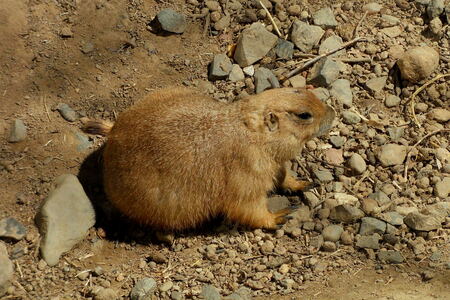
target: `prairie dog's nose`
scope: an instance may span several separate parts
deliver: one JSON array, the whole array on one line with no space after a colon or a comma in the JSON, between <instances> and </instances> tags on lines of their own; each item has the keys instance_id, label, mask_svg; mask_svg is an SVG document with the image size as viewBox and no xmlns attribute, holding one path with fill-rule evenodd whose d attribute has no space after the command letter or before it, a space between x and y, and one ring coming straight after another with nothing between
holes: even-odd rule
<instances>
[{"instance_id":1,"label":"prairie dog's nose","mask_svg":"<svg viewBox=\"0 0 450 300\"><path fill-rule=\"evenodd\" d=\"M317 136L321 136L328 132L330 130L336 114L334 110L331 106L327 105L326 106L326 111L324 116L319 126L319 129L316 135Z\"/></svg>"}]
</instances>

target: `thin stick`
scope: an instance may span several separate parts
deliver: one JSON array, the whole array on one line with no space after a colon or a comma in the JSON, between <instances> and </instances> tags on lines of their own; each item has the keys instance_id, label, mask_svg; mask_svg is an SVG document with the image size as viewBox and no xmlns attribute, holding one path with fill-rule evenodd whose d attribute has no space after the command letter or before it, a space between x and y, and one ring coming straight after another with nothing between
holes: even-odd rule
<instances>
[{"instance_id":1,"label":"thin stick","mask_svg":"<svg viewBox=\"0 0 450 300\"><path fill-rule=\"evenodd\" d=\"M298 67L295 69L291 71L280 79L281 83L293 76L299 73L315 63L321 59L339 51L352 45L360 41L366 41L366 39L362 37L358 37L354 39L343 44L339 47L330 51L317 56L307 62L302 66Z\"/></svg>"},{"instance_id":2,"label":"thin stick","mask_svg":"<svg viewBox=\"0 0 450 300\"><path fill-rule=\"evenodd\" d=\"M404 176L403 175L405 183L407 181L408 169L408 164L409 164L412 153L413 148L414 149L427 138L441 132L450 132L450 129L440 129L427 134L414 144L409 150L407 154L405 165Z\"/></svg>"},{"instance_id":3,"label":"thin stick","mask_svg":"<svg viewBox=\"0 0 450 300\"><path fill-rule=\"evenodd\" d=\"M360 184L369 176L370 172L368 169L363 175L355 184L353 188L355 190L357 190Z\"/></svg>"},{"instance_id":4,"label":"thin stick","mask_svg":"<svg viewBox=\"0 0 450 300\"><path fill-rule=\"evenodd\" d=\"M45 94L42 99L43 99L43 103L46 114L49 122L51 121L51 120L48 109L46 102Z\"/></svg>"},{"instance_id":5,"label":"thin stick","mask_svg":"<svg viewBox=\"0 0 450 300\"><path fill-rule=\"evenodd\" d=\"M259 1L259 2L262 7L266 12L269 18L269 19L274 27L279 37L282 38L282 35L279 29L278 28L278 27L274 21L274 20L271 14L264 4L263 5L262 1Z\"/></svg>"},{"instance_id":6,"label":"thin stick","mask_svg":"<svg viewBox=\"0 0 450 300\"><path fill-rule=\"evenodd\" d=\"M362 17L357 24L354 30L353 34L353 38L356 38L358 36L358 32L362 23L365 19L368 13L368 11L365 11L365 12Z\"/></svg>"},{"instance_id":7,"label":"thin stick","mask_svg":"<svg viewBox=\"0 0 450 300\"><path fill-rule=\"evenodd\" d=\"M205 23L203 31L203 36L207 36L210 25L210 13L208 13L205 18Z\"/></svg>"},{"instance_id":8,"label":"thin stick","mask_svg":"<svg viewBox=\"0 0 450 300\"><path fill-rule=\"evenodd\" d=\"M447 74L440 74L435 77L421 86L413 93L411 97L405 104L406 106L409 102L413 118L414 123L420 128L421 126L419 122L416 117L415 110L415 97L423 90L436 81L442 78L444 78L450 76L450 73L445 73Z\"/></svg>"},{"instance_id":9,"label":"thin stick","mask_svg":"<svg viewBox=\"0 0 450 300\"><path fill-rule=\"evenodd\" d=\"M340 61L344 63L363 63L370 62L373 60L369 57L357 57L355 58L347 58L337 59Z\"/></svg>"}]
</instances>

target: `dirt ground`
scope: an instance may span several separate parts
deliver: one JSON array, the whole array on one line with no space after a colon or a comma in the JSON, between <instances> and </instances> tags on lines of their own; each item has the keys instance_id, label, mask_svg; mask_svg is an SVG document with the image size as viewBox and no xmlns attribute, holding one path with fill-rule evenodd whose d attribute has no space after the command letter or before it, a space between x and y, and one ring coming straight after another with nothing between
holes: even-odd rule
<instances>
[{"instance_id":1,"label":"dirt ground","mask_svg":"<svg viewBox=\"0 0 450 300\"><path fill-rule=\"evenodd\" d=\"M40 258L37 253L38 232L33 220L37 209L48 193L56 176L66 173L78 174L86 157L103 142L95 136L88 141L79 139L81 122L66 122L54 108L63 101L80 113L91 118L112 119L124 109L150 91L163 87L189 84L205 89L211 86L207 79L207 67L214 53L225 53L227 43L236 38L227 33L205 38L203 34L203 21L190 18L186 32L182 35L158 36L147 30L147 24L162 7L173 7L182 12L186 5L185 1L103 0L87 1L65 0L2 0L0 4L0 137L0 186L2 193L0 200L0 219L11 215L25 225L28 231L26 239L17 243L7 242L8 253L24 252L14 261L15 267L14 290L3 299L92 299L83 292L88 288L75 276L79 272L100 265L114 278L123 273L125 280L112 280L111 285L126 300L133 285L129 275L133 274L133 278L145 275L163 280L174 275L163 266L141 269L138 264L152 252L161 251L172 261L195 263L192 247L179 252L173 252L169 247L159 243L139 243L108 231L109 226L99 219L101 225L91 230L85 241L66 254L61 265L52 268L39 265ZM255 299L318 299L450 299L450 270L439 268L430 280L424 281L420 275L427 262L412 259L398 266L384 266L380 268L363 254L344 249L339 268L329 267L313 280L306 281L298 290L285 295L280 291L273 291L272 296L256 296ZM27 127L27 139L20 143L7 143L11 122L17 118L22 119ZM180 236L197 247L215 240L215 233L194 233ZM99 227L107 228L107 238L97 239ZM62 276L63 266L68 266L74 270ZM448 244L441 249L445 256L449 253ZM321 259L326 259L328 254L321 254ZM101 193L95 190L90 194Z\"/></svg>"}]
</instances>

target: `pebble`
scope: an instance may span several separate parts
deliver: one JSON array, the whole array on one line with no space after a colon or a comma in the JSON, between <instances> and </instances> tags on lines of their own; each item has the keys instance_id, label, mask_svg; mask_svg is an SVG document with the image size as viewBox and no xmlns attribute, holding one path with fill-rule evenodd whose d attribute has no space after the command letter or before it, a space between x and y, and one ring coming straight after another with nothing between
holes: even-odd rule
<instances>
[{"instance_id":1,"label":"pebble","mask_svg":"<svg viewBox=\"0 0 450 300\"><path fill-rule=\"evenodd\" d=\"M255 80L256 92L257 94L262 92L268 89L281 87L277 78L269 69L263 67L259 67L255 72L254 76Z\"/></svg>"},{"instance_id":2,"label":"pebble","mask_svg":"<svg viewBox=\"0 0 450 300\"><path fill-rule=\"evenodd\" d=\"M91 203L77 177L71 174L64 174L55 179L55 183L56 187L48 194L36 217L36 222L42 236L40 247L41 255L50 267L57 264L61 255L69 250L86 236L87 232L95 223L95 212Z\"/></svg>"},{"instance_id":3,"label":"pebble","mask_svg":"<svg viewBox=\"0 0 450 300\"><path fill-rule=\"evenodd\" d=\"M367 215L371 215L376 213L379 212L379 207L378 202L370 198L363 198L361 202L361 207L362 209Z\"/></svg>"},{"instance_id":4,"label":"pebble","mask_svg":"<svg viewBox=\"0 0 450 300\"><path fill-rule=\"evenodd\" d=\"M450 3L446 5L445 10L446 19L448 24L450 24Z\"/></svg>"},{"instance_id":5,"label":"pebble","mask_svg":"<svg viewBox=\"0 0 450 300\"><path fill-rule=\"evenodd\" d=\"M301 15L302 9L301 11L301 6L296 4L294 5L292 5L287 8L287 10L288 14L293 16L297 16L297 17Z\"/></svg>"},{"instance_id":6,"label":"pebble","mask_svg":"<svg viewBox=\"0 0 450 300\"><path fill-rule=\"evenodd\" d=\"M432 48L428 46L421 46L419 47L415 47L408 50L404 53L397 63L401 73L402 78L414 83L420 82L420 81L425 79L429 76L435 71L439 64L439 55L437 51Z\"/></svg>"},{"instance_id":7,"label":"pebble","mask_svg":"<svg viewBox=\"0 0 450 300\"><path fill-rule=\"evenodd\" d=\"M389 127L388 130L389 136L392 141L396 141L400 139L403 136L404 132L404 127Z\"/></svg>"},{"instance_id":8,"label":"pebble","mask_svg":"<svg viewBox=\"0 0 450 300\"><path fill-rule=\"evenodd\" d=\"M348 223L352 223L364 217L364 212L357 208L353 206L346 204L342 204L344 205L338 205L332 208L330 214L330 218L335 221L339 222Z\"/></svg>"},{"instance_id":9,"label":"pebble","mask_svg":"<svg viewBox=\"0 0 450 300\"><path fill-rule=\"evenodd\" d=\"M324 168L314 168L313 171L313 173L318 180L324 183L330 182L333 181L334 178L332 173L328 170Z\"/></svg>"},{"instance_id":10,"label":"pebble","mask_svg":"<svg viewBox=\"0 0 450 300\"><path fill-rule=\"evenodd\" d=\"M255 66L252 65L248 66L244 68L243 67L243 72L249 76L253 76L255 71L254 67Z\"/></svg>"},{"instance_id":11,"label":"pebble","mask_svg":"<svg viewBox=\"0 0 450 300\"><path fill-rule=\"evenodd\" d=\"M381 248L380 247L379 242L381 238L379 234L375 233L375 234L367 236L359 236L356 241L356 245L358 248L371 249L377 250Z\"/></svg>"},{"instance_id":12,"label":"pebble","mask_svg":"<svg viewBox=\"0 0 450 300\"><path fill-rule=\"evenodd\" d=\"M27 129L25 125L22 120L19 119L15 119L12 124L10 131L9 137L8 138L8 142L13 143L20 142L25 140L27 136Z\"/></svg>"},{"instance_id":13,"label":"pebble","mask_svg":"<svg viewBox=\"0 0 450 300\"><path fill-rule=\"evenodd\" d=\"M324 243L324 239L322 235L318 235L320 236L311 237L310 242L310 246L317 249L321 249Z\"/></svg>"},{"instance_id":14,"label":"pebble","mask_svg":"<svg viewBox=\"0 0 450 300\"><path fill-rule=\"evenodd\" d=\"M400 252L395 250L380 250L377 254L378 259L383 262L395 264L403 263L404 262L404 258Z\"/></svg>"},{"instance_id":15,"label":"pebble","mask_svg":"<svg viewBox=\"0 0 450 300\"><path fill-rule=\"evenodd\" d=\"M267 254L272 253L274 249L274 245L272 241L267 240L261 245L260 249L262 254Z\"/></svg>"},{"instance_id":16,"label":"pebble","mask_svg":"<svg viewBox=\"0 0 450 300\"><path fill-rule=\"evenodd\" d=\"M228 77L231 82L243 81L245 78L244 72L238 64L233 64L230 72Z\"/></svg>"},{"instance_id":17,"label":"pebble","mask_svg":"<svg viewBox=\"0 0 450 300\"><path fill-rule=\"evenodd\" d=\"M12 279L14 270L13 269L13 264L9 257L7 250L7 249L4 243L0 241L0 296L1 298L1 292L7 289L9 286Z\"/></svg>"},{"instance_id":18,"label":"pebble","mask_svg":"<svg viewBox=\"0 0 450 300\"><path fill-rule=\"evenodd\" d=\"M170 296L172 300L180 300L184 299L183 296L183 294L181 292L177 291L172 291L171 294L171 296Z\"/></svg>"},{"instance_id":19,"label":"pebble","mask_svg":"<svg viewBox=\"0 0 450 300\"><path fill-rule=\"evenodd\" d=\"M395 26L399 24L400 24L400 20L396 17L390 15L382 14L381 19L381 27L386 27Z\"/></svg>"},{"instance_id":20,"label":"pebble","mask_svg":"<svg viewBox=\"0 0 450 300\"><path fill-rule=\"evenodd\" d=\"M85 44L84 42L81 48L81 52L85 54L88 54L94 51L95 49L95 47L93 43L91 42L86 42Z\"/></svg>"},{"instance_id":21,"label":"pebble","mask_svg":"<svg viewBox=\"0 0 450 300\"><path fill-rule=\"evenodd\" d=\"M393 211L389 212L386 212L381 214L380 217L381 219L390 224L395 226L399 226L404 224L403 220L404 218L404 216L403 216L397 212Z\"/></svg>"},{"instance_id":22,"label":"pebble","mask_svg":"<svg viewBox=\"0 0 450 300\"><path fill-rule=\"evenodd\" d=\"M348 165L351 170L355 173L358 174L362 174L366 171L367 167L365 160L361 157L362 156L354 152L348 161Z\"/></svg>"},{"instance_id":23,"label":"pebble","mask_svg":"<svg viewBox=\"0 0 450 300\"><path fill-rule=\"evenodd\" d=\"M395 95L389 94L388 94L385 100L385 105L389 108L394 107L400 104L401 100L401 98Z\"/></svg>"},{"instance_id":24,"label":"pebble","mask_svg":"<svg viewBox=\"0 0 450 300\"><path fill-rule=\"evenodd\" d=\"M334 194L334 198L335 198L338 205L346 204L351 205L356 205L354 204L358 203L358 198L352 195L344 193L340 193L338 192Z\"/></svg>"},{"instance_id":25,"label":"pebble","mask_svg":"<svg viewBox=\"0 0 450 300\"><path fill-rule=\"evenodd\" d=\"M379 151L378 150L377 156L383 167L393 166L402 164L406 158L407 150L405 146L394 144L386 144L382 146L381 147Z\"/></svg>"},{"instance_id":26,"label":"pebble","mask_svg":"<svg viewBox=\"0 0 450 300\"><path fill-rule=\"evenodd\" d=\"M438 229L442 227L442 223L446 218L439 214L425 214L417 212L411 212L403 220L405 224L409 227L414 230L421 231L430 231Z\"/></svg>"},{"instance_id":27,"label":"pebble","mask_svg":"<svg viewBox=\"0 0 450 300\"><path fill-rule=\"evenodd\" d=\"M449 121L450 119L450 110L449 110L442 108L434 108L436 109L432 109L428 114L428 117L441 123L445 123Z\"/></svg>"},{"instance_id":28,"label":"pebble","mask_svg":"<svg viewBox=\"0 0 450 300\"><path fill-rule=\"evenodd\" d=\"M399 36L403 33L403 28L400 26L391 26L393 27L389 27L381 29L381 33L382 32L389 37L393 39Z\"/></svg>"},{"instance_id":29,"label":"pebble","mask_svg":"<svg viewBox=\"0 0 450 300\"><path fill-rule=\"evenodd\" d=\"M361 117L357 114L351 111L343 111L342 114L343 122L346 124L352 125L357 124L361 122Z\"/></svg>"},{"instance_id":30,"label":"pebble","mask_svg":"<svg viewBox=\"0 0 450 300\"><path fill-rule=\"evenodd\" d=\"M333 83L338 77L340 71L338 63L329 57L325 57L318 61L312 68L309 74L308 78L308 82L316 86L327 87Z\"/></svg>"},{"instance_id":31,"label":"pebble","mask_svg":"<svg viewBox=\"0 0 450 300\"><path fill-rule=\"evenodd\" d=\"M79 117L78 113L71 108L68 104L64 103L59 103L56 107L56 109L61 115L64 119L70 122L75 122Z\"/></svg>"},{"instance_id":32,"label":"pebble","mask_svg":"<svg viewBox=\"0 0 450 300\"><path fill-rule=\"evenodd\" d=\"M308 24L304 22L300 21L295 21L293 24L291 34L291 40L297 48L306 53L309 52L318 44L324 33L324 30L318 26Z\"/></svg>"},{"instance_id":33,"label":"pebble","mask_svg":"<svg viewBox=\"0 0 450 300\"><path fill-rule=\"evenodd\" d=\"M315 13L313 15L313 23L318 26L319 26L324 29L330 29L335 28L338 24L336 20L333 12L331 8L330 7L326 7L319 10Z\"/></svg>"},{"instance_id":34,"label":"pebble","mask_svg":"<svg viewBox=\"0 0 450 300\"><path fill-rule=\"evenodd\" d=\"M289 60L293 58L292 57L294 52L294 45L292 42L282 39L278 38L276 47L275 48L275 54L276 54L278 58L283 59Z\"/></svg>"},{"instance_id":35,"label":"pebble","mask_svg":"<svg viewBox=\"0 0 450 300\"><path fill-rule=\"evenodd\" d=\"M432 19L439 17L444 11L445 5L444 0L431 0L427 7L426 11L429 18Z\"/></svg>"},{"instance_id":36,"label":"pebble","mask_svg":"<svg viewBox=\"0 0 450 300\"><path fill-rule=\"evenodd\" d=\"M443 26L442 22L439 17L435 17L437 18L432 19L429 24L429 28L431 33L438 38L440 38L443 34Z\"/></svg>"},{"instance_id":37,"label":"pebble","mask_svg":"<svg viewBox=\"0 0 450 300\"><path fill-rule=\"evenodd\" d=\"M440 180L435 184L434 189L434 193L437 197L442 198L447 198L450 193L450 177L444 177L443 180Z\"/></svg>"},{"instance_id":38,"label":"pebble","mask_svg":"<svg viewBox=\"0 0 450 300\"><path fill-rule=\"evenodd\" d=\"M231 16L230 14L226 14L221 18L214 24L214 29L218 31L221 31L225 29L230 26L231 20Z\"/></svg>"},{"instance_id":39,"label":"pebble","mask_svg":"<svg viewBox=\"0 0 450 300\"><path fill-rule=\"evenodd\" d=\"M155 290L157 285L156 281L152 278L145 277L138 281L132 289L130 294L131 300L142 300L151 299L152 296Z\"/></svg>"},{"instance_id":40,"label":"pebble","mask_svg":"<svg viewBox=\"0 0 450 300\"><path fill-rule=\"evenodd\" d=\"M342 226L338 225L328 225L330 226L326 226L321 233L325 241L337 242L340 238L344 230Z\"/></svg>"},{"instance_id":41,"label":"pebble","mask_svg":"<svg viewBox=\"0 0 450 300\"><path fill-rule=\"evenodd\" d=\"M378 203L378 205L382 206L391 202L391 200L387 194L380 190L376 191L376 192L369 194L368 198L373 199Z\"/></svg>"},{"instance_id":42,"label":"pebble","mask_svg":"<svg viewBox=\"0 0 450 300\"><path fill-rule=\"evenodd\" d=\"M330 94L340 102L343 106L348 108L352 106L353 96L352 91L350 85L350 81L346 79L336 79L331 85Z\"/></svg>"},{"instance_id":43,"label":"pebble","mask_svg":"<svg viewBox=\"0 0 450 300\"><path fill-rule=\"evenodd\" d=\"M359 231L360 236L361 235L371 235L375 233L377 233L381 235L386 231L386 223L382 221L375 218L369 217L365 217L361 219L361 223Z\"/></svg>"},{"instance_id":44,"label":"pebble","mask_svg":"<svg viewBox=\"0 0 450 300\"><path fill-rule=\"evenodd\" d=\"M371 92L376 93L381 92L384 88L386 84L387 78L387 76L384 76L380 77L376 77L371 79L367 81L365 85Z\"/></svg>"},{"instance_id":45,"label":"pebble","mask_svg":"<svg viewBox=\"0 0 450 300\"><path fill-rule=\"evenodd\" d=\"M381 11L382 7L383 6L375 2L371 2L363 6L363 8L362 8L364 12L366 11L369 13L367 14L372 14L379 13Z\"/></svg>"},{"instance_id":46,"label":"pebble","mask_svg":"<svg viewBox=\"0 0 450 300\"><path fill-rule=\"evenodd\" d=\"M86 135L80 132L73 132L71 133L76 141L77 148L76 146L77 151L81 152L87 150L92 144L92 143Z\"/></svg>"},{"instance_id":47,"label":"pebble","mask_svg":"<svg viewBox=\"0 0 450 300\"><path fill-rule=\"evenodd\" d=\"M180 34L184 32L187 26L186 20L185 16L169 8L167 8L160 11L152 22L152 25L155 25L155 28L157 31L162 30L172 33Z\"/></svg>"},{"instance_id":48,"label":"pebble","mask_svg":"<svg viewBox=\"0 0 450 300\"><path fill-rule=\"evenodd\" d=\"M74 35L70 27L63 27L60 31L60 36L63 38L70 38L74 36Z\"/></svg>"},{"instance_id":49,"label":"pebble","mask_svg":"<svg viewBox=\"0 0 450 300\"><path fill-rule=\"evenodd\" d=\"M220 3L217 1L205 1L205 6L211 11L219 11L220 9Z\"/></svg>"},{"instance_id":50,"label":"pebble","mask_svg":"<svg viewBox=\"0 0 450 300\"><path fill-rule=\"evenodd\" d=\"M238 39L234 56L235 61L242 67L246 67L256 62L262 58L274 47L278 40L277 36L271 33L267 30L263 24L259 23L254 23L248 28L243 30L241 34Z\"/></svg>"},{"instance_id":51,"label":"pebble","mask_svg":"<svg viewBox=\"0 0 450 300\"><path fill-rule=\"evenodd\" d=\"M343 42L342 38L337 35L331 35L331 36L325 39L321 44L319 48L319 54L327 53L328 52L336 49L342 46ZM342 49L328 56L329 57L336 57L345 55L346 53L345 49Z\"/></svg>"},{"instance_id":52,"label":"pebble","mask_svg":"<svg viewBox=\"0 0 450 300\"><path fill-rule=\"evenodd\" d=\"M110 288L96 287L93 288L94 300L114 300L119 299L119 297L117 293L114 289Z\"/></svg>"},{"instance_id":53,"label":"pebble","mask_svg":"<svg viewBox=\"0 0 450 300\"><path fill-rule=\"evenodd\" d=\"M341 149L335 149L331 148L326 150L325 149L324 156L325 161L331 164L335 164L339 165L343 163L344 161L343 154L343 150Z\"/></svg>"},{"instance_id":54,"label":"pebble","mask_svg":"<svg viewBox=\"0 0 450 300\"><path fill-rule=\"evenodd\" d=\"M171 288L172 290L173 285L174 285L172 281L166 281L166 282L162 284L159 288L160 291L162 292L166 292L170 290Z\"/></svg>"},{"instance_id":55,"label":"pebble","mask_svg":"<svg viewBox=\"0 0 450 300\"><path fill-rule=\"evenodd\" d=\"M18 221L14 218L12 217L8 217L0 220L0 237L5 238L12 239L18 241L25 237L27 233L26 228Z\"/></svg>"},{"instance_id":56,"label":"pebble","mask_svg":"<svg viewBox=\"0 0 450 300\"><path fill-rule=\"evenodd\" d=\"M230 60L226 54L218 54L214 56L213 60L209 66L208 79L211 81L219 80L227 78L232 70L233 66L233 65Z\"/></svg>"},{"instance_id":57,"label":"pebble","mask_svg":"<svg viewBox=\"0 0 450 300\"><path fill-rule=\"evenodd\" d=\"M345 245L352 245L353 243L353 239L351 234L347 231L343 231L340 238L342 243Z\"/></svg>"},{"instance_id":58,"label":"pebble","mask_svg":"<svg viewBox=\"0 0 450 300\"><path fill-rule=\"evenodd\" d=\"M335 243L330 241L325 241L322 246L323 251L328 252L333 252L337 250L337 247Z\"/></svg>"},{"instance_id":59,"label":"pebble","mask_svg":"<svg viewBox=\"0 0 450 300\"><path fill-rule=\"evenodd\" d=\"M339 148L343 146L345 142L345 138L341 136L331 136L330 138L330 142L334 147Z\"/></svg>"},{"instance_id":60,"label":"pebble","mask_svg":"<svg viewBox=\"0 0 450 300\"><path fill-rule=\"evenodd\" d=\"M290 82L292 87L295 88L302 88L306 86L306 78L304 76L300 75L297 75L290 78L289 81Z\"/></svg>"},{"instance_id":61,"label":"pebble","mask_svg":"<svg viewBox=\"0 0 450 300\"><path fill-rule=\"evenodd\" d=\"M221 298L220 294L217 289L217 288L212 285L208 285L210 284L203 286L201 294L205 300L220 300Z\"/></svg>"}]
</instances>

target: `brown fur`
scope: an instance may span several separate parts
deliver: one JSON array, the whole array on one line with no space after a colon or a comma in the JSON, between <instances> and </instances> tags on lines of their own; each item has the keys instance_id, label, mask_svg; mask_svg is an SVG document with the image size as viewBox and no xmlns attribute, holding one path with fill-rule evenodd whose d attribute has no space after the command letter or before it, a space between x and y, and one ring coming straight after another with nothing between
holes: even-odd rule
<instances>
[{"instance_id":1,"label":"brown fur","mask_svg":"<svg viewBox=\"0 0 450 300\"><path fill-rule=\"evenodd\" d=\"M82 130L87 133L105 136L110 132L114 124L110 122L105 120L90 120L83 126Z\"/></svg>"},{"instance_id":2,"label":"brown fur","mask_svg":"<svg viewBox=\"0 0 450 300\"><path fill-rule=\"evenodd\" d=\"M334 117L334 111L325 105L308 90L286 88L270 90L227 105L216 101L209 97L188 89L174 88L154 92L121 114L109 133L104 152L104 183L107 196L121 212L138 222L165 230L180 230L194 227L211 218L220 215L254 228L276 228L292 210L270 213L266 207L267 193L277 186L292 190L303 190L309 186L308 182L299 181L286 175L283 164L298 155L306 141L329 130ZM313 115L312 120L304 121L295 115L306 111Z\"/></svg>"}]
</instances>

